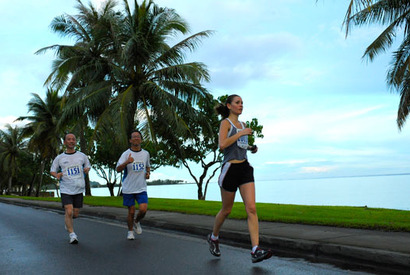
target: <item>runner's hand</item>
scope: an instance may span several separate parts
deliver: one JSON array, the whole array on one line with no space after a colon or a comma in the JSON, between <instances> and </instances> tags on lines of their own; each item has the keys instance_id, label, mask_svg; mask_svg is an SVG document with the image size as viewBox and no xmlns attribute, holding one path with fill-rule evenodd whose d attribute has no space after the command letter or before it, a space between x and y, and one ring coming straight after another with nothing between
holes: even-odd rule
<instances>
[{"instance_id":1,"label":"runner's hand","mask_svg":"<svg viewBox=\"0 0 410 275\"><path fill-rule=\"evenodd\" d=\"M130 153L127 160L127 163L133 163L134 161L134 159L131 155Z\"/></svg>"}]
</instances>

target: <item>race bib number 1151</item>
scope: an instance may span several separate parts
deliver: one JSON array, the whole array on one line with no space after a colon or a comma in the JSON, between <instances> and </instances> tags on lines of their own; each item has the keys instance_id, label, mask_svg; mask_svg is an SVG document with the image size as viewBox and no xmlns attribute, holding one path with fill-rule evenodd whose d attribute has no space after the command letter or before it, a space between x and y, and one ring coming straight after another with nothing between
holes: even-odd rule
<instances>
[{"instance_id":1,"label":"race bib number 1151","mask_svg":"<svg viewBox=\"0 0 410 275\"><path fill-rule=\"evenodd\" d=\"M67 170L67 176L70 178L80 178L81 176L81 170L79 166L71 166L73 167L68 167Z\"/></svg>"}]
</instances>

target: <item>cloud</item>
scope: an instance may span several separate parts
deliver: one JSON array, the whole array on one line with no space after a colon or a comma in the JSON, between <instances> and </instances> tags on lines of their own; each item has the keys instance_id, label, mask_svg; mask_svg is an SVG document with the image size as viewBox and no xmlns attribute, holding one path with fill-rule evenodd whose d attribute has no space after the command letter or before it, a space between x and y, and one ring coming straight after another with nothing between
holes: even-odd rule
<instances>
[{"instance_id":1,"label":"cloud","mask_svg":"<svg viewBox=\"0 0 410 275\"><path fill-rule=\"evenodd\" d=\"M295 95L295 97L301 96L302 100L295 100L289 96L289 100L283 96L276 96L266 97L263 101L259 100L256 109L244 119L258 118L259 123L264 126L263 130L264 138L257 142L261 144L277 143L282 144L290 144L298 142L308 143L313 142L323 145L338 142L358 142L362 144L376 144L382 141L397 139L398 135L397 126L395 122L395 112L390 111L395 107L395 98L386 96L383 104L378 104L374 105L365 97L350 97L350 102L342 99L337 103L337 97L332 99L332 97L324 98L322 102L304 98L300 95ZM248 103L249 99L244 97L246 113L248 112L249 104L257 104L253 102Z\"/></svg>"},{"instance_id":2,"label":"cloud","mask_svg":"<svg viewBox=\"0 0 410 275\"><path fill-rule=\"evenodd\" d=\"M300 169L300 173L305 174L322 173L328 172L334 170L335 168L336 167L326 166L320 166L318 167L301 167Z\"/></svg>"},{"instance_id":3,"label":"cloud","mask_svg":"<svg viewBox=\"0 0 410 275\"><path fill-rule=\"evenodd\" d=\"M336 146L318 146L314 148L306 149L305 152L313 155L322 156L326 156L330 159L339 159L343 158L358 159L365 157L379 157L388 155L394 152L390 149L383 147L376 146L374 147L357 146L357 148L346 147L342 145L338 147Z\"/></svg>"},{"instance_id":4,"label":"cloud","mask_svg":"<svg viewBox=\"0 0 410 275\"><path fill-rule=\"evenodd\" d=\"M226 35L222 37L215 37L211 47L207 47L205 51L199 57L207 60L207 64L211 73L212 85L217 88L230 88L239 87L250 81L256 81L262 79L266 79L273 80L282 77L287 67L282 61L287 55L292 55L296 57L303 49L301 41L295 36L289 33L266 33L266 34L243 36L236 36Z\"/></svg>"},{"instance_id":5,"label":"cloud","mask_svg":"<svg viewBox=\"0 0 410 275\"><path fill-rule=\"evenodd\" d=\"M266 164L271 165L271 164L278 165L289 165L300 164L310 162L309 160L285 160L283 161L270 161L266 162Z\"/></svg>"},{"instance_id":6,"label":"cloud","mask_svg":"<svg viewBox=\"0 0 410 275\"><path fill-rule=\"evenodd\" d=\"M11 116L7 116L5 117L0 117L0 129L3 130L4 130L6 125L9 124L13 127L17 126L18 127L22 127L27 123L23 121L18 121L16 122L17 117Z\"/></svg>"}]
</instances>

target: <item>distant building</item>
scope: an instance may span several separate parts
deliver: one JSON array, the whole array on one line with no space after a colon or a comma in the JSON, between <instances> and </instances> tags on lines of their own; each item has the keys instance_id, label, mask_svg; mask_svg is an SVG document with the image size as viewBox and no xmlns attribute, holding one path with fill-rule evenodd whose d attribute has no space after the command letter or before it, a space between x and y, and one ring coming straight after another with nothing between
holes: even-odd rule
<instances>
[{"instance_id":1,"label":"distant building","mask_svg":"<svg viewBox=\"0 0 410 275\"><path fill-rule=\"evenodd\" d=\"M90 181L90 187L92 188L96 188L101 187L101 184L98 182L94 181Z\"/></svg>"}]
</instances>

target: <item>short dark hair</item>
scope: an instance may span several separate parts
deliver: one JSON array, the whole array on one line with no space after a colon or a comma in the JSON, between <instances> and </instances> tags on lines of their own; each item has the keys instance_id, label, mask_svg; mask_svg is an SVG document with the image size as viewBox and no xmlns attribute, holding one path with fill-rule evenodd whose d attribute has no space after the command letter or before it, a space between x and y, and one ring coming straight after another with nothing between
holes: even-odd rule
<instances>
[{"instance_id":1,"label":"short dark hair","mask_svg":"<svg viewBox=\"0 0 410 275\"><path fill-rule=\"evenodd\" d=\"M129 139L133 138L132 137L132 134L135 133L139 133L141 137L142 140L142 133L138 130L134 130L132 131L131 131L129 135Z\"/></svg>"},{"instance_id":2,"label":"short dark hair","mask_svg":"<svg viewBox=\"0 0 410 275\"><path fill-rule=\"evenodd\" d=\"M75 139L76 138L75 134L71 132L68 132L64 135L63 140L64 142L66 139L67 135L71 134L74 135Z\"/></svg>"}]
</instances>

